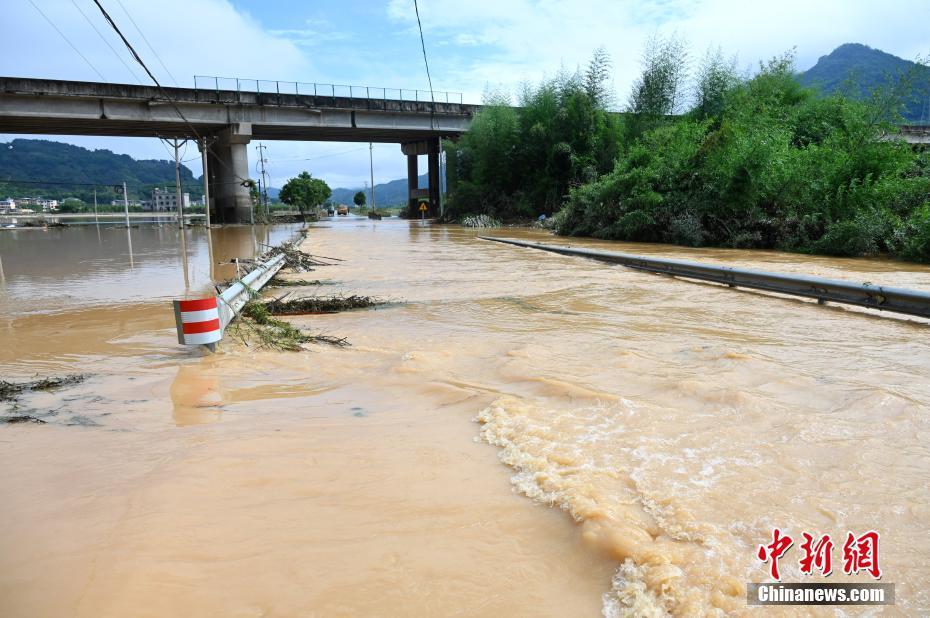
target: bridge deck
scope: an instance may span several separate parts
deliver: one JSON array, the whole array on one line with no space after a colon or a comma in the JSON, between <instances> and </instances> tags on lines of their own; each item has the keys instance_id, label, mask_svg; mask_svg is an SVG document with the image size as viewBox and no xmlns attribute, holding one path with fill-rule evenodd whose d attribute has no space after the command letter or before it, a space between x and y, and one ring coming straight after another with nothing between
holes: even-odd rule
<instances>
[{"instance_id":1,"label":"bridge deck","mask_svg":"<svg viewBox=\"0 0 930 618\"><path fill-rule=\"evenodd\" d=\"M462 133L479 106L459 103L411 101L385 98L363 98L322 94L310 95L193 88L165 88L168 98L156 87L120 84L0 77L0 133L194 137L192 129L180 119L172 104L172 99L199 134L211 134L233 123L250 123L254 139L401 142Z\"/></svg>"}]
</instances>

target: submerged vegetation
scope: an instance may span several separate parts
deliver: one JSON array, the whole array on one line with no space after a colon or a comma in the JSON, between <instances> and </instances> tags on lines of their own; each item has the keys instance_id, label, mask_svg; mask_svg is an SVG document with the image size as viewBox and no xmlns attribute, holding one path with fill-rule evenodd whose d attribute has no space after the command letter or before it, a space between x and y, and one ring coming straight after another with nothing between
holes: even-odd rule
<instances>
[{"instance_id":1,"label":"submerged vegetation","mask_svg":"<svg viewBox=\"0 0 930 618\"><path fill-rule=\"evenodd\" d=\"M15 401L20 394L29 391L49 391L83 382L88 377L81 374L72 374L63 376L50 377L28 382L12 382L0 380L0 401Z\"/></svg>"},{"instance_id":2,"label":"submerged vegetation","mask_svg":"<svg viewBox=\"0 0 930 618\"><path fill-rule=\"evenodd\" d=\"M248 345L250 341L257 342L260 347L289 351L300 351L303 343L322 343L344 347L350 345L346 339L322 334L316 335L307 334L288 322L274 318L268 310L268 304L254 299L243 307L241 314L248 321L240 320L234 323L232 329L234 334L244 343Z\"/></svg>"},{"instance_id":3,"label":"submerged vegetation","mask_svg":"<svg viewBox=\"0 0 930 618\"><path fill-rule=\"evenodd\" d=\"M837 94L824 97L798 83L792 53L765 62L753 76L742 75L719 52L707 54L693 80L688 80L687 51L677 40L656 40L647 48L640 76L622 114L608 111L605 83L609 64L603 52L596 54L587 71L561 75L521 94L517 109L498 95L477 115L469 133L449 148L450 215L455 218L480 214L508 221L554 215L554 228L558 234L700 246L762 248L850 256L884 253L917 261L930 261L930 154L893 138L898 111L907 99L908 77L900 75L866 101Z\"/></svg>"},{"instance_id":4,"label":"submerged vegetation","mask_svg":"<svg viewBox=\"0 0 930 618\"><path fill-rule=\"evenodd\" d=\"M269 301L263 305L263 310L272 315L289 315L333 313L375 306L384 302L368 296L353 295L347 296L334 295L327 297L304 297L289 300L285 297Z\"/></svg>"}]
</instances>

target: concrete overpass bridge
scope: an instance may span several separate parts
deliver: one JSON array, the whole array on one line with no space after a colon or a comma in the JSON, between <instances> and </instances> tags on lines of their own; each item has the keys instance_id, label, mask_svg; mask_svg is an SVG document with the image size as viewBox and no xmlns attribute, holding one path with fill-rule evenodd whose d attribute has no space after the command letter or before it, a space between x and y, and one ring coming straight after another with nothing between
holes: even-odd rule
<instances>
[{"instance_id":1,"label":"concrete overpass bridge","mask_svg":"<svg viewBox=\"0 0 930 618\"><path fill-rule=\"evenodd\" d=\"M156 87L121 84L0 77L0 133L147 137L204 139L199 148L207 150L207 172L213 212L221 222L248 222L251 206L250 189L241 182L250 177L247 146L252 139L397 143L408 158L408 185L412 202L421 196L417 188L418 155L427 155L429 183L428 195L431 217L439 213L439 139L458 136L465 131L479 106L465 104L444 92L437 93L434 103L424 91L378 89L290 82L266 82L235 80L236 88L217 79L203 87L203 77L195 88L164 88L164 93Z\"/></svg>"}]
</instances>

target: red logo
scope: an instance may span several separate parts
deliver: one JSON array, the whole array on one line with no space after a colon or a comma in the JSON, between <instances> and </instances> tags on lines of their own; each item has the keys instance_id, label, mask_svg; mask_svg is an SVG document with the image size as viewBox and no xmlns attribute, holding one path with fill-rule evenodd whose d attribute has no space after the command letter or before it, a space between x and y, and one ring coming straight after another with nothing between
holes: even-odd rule
<instances>
[{"instance_id":1,"label":"red logo","mask_svg":"<svg viewBox=\"0 0 930 618\"><path fill-rule=\"evenodd\" d=\"M882 573L879 563L879 546L880 536L878 532L871 530L857 537L852 532L848 532L843 548L843 572L848 575L854 575L862 571L869 573L876 580L881 579ZM802 532L803 541L800 546L802 555L798 562L802 574L812 575L817 571L823 577L829 576L833 571L832 557L834 544L829 533L818 537L807 532ZM764 563L769 563L771 577L777 581L781 581L779 561L793 545L794 540L778 528L773 528L772 543L758 546L757 558Z\"/></svg>"},{"instance_id":2,"label":"red logo","mask_svg":"<svg viewBox=\"0 0 930 618\"><path fill-rule=\"evenodd\" d=\"M879 564L879 533L875 531L869 531L856 538L852 532L848 532L846 541L843 547L844 573L855 574L862 570L866 570L876 581L883 576Z\"/></svg>"},{"instance_id":3,"label":"red logo","mask_svg":"<svg viewBox=\"0 0 930 618\"><path fill-rule=\"evenodd\" d=\"M773 531L773 540L771 544L759 546L757 554L758 558L764 562L770 562L770 571L773 579L780 581L780 574L778 566L778 560L783 556L793 543L793 539L786 535L782 535L780 529L776 528Z\"/></svg>"},{"instance_id":4,"label":"red logo","mask_svg":"<svg viewBox=\"0 0 930 618\"><path fill-rule=\"evenodd\" d=\"M803 531L804 542L800 546L805 555L799 561L801 572L809 575L813 574L814 567L818 570L823 577L829 576L832 572L832 551L834 546L829 534L824 534L815 544L813 535Z\"/></svg>"}]
</instances>

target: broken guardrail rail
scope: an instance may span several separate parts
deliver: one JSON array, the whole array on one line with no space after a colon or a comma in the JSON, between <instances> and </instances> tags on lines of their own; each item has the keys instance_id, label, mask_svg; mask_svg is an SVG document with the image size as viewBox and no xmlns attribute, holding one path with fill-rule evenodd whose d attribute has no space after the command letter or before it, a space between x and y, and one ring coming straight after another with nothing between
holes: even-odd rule
<instances>
[{"instance_id":1,"label":"broken guardrail rail","mask_svg":"<svg viewBox=\"0 0 930 618\"><path fill-rule=\"evenodd\" d=\"M254 293L267 283L284 265L286 255L280 253L257 267L224 290L220 295L203 299L173 301L179 343L183 345L204 345L213 352L226 328L235 318Z\"/></svg>"},{"instance_id":2,"label":"broken guardrail rail","mask_svg":"<svg viewBox=\"0 0 930 618\"><path fill-rule=\"evenodd\" d=\"M740 287L816 299L820 305L829 301L921 317L930 318L930 293L867 283L856 283L840 280L721 266L681 260L651 257L608 251L530 242L507 238L479 236L480 239L568 255L588 258L650 272L723 284L732 287Z\"/></svg>"}]
</instances>

